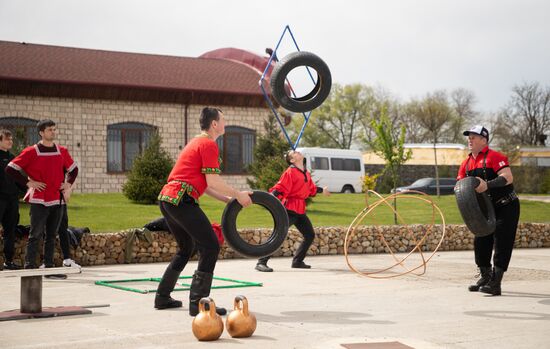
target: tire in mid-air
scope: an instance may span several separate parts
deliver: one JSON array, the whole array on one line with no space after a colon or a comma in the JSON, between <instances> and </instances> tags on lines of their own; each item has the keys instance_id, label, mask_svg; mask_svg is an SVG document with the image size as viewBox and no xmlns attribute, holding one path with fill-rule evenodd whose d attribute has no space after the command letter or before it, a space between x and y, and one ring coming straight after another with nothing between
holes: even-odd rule
<instances>
[{"instance_id":1,"label":"tire in mid-air","mask_svg":"<svg viewBox=\"0 0 550 349\"><path fill-rule=\"evenodd\" d=\"M305 112L310 111L320 106L328 96L330 92L332 83L331 72L327 65L323 60L313 53L302 51L290 53L278 62L273 70L270 80L271 89L273 98L284 108L293 112ZM317 73L317 80L315 86L307 95L295 98L289 95L285 88L285 84L288 74L295 68L302 66L313 68Z\"/></svg>"}]
</instances>

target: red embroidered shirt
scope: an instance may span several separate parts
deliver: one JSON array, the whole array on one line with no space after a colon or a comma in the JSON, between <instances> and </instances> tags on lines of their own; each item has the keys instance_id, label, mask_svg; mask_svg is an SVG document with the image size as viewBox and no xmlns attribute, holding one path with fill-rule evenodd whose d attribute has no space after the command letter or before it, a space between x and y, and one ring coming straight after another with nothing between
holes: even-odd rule
<instances>
[{"instance_id":1,"label":"red embroidered shirt","mask_svg":"<svg viewBox=\"0 0 550 349\"><path fill-rule=\"evenodd\" d=\"M159 195L158 199L175 205L178 205L185 192L197 201L207 188L206 178L205 174L220 174L219 163L219 151L216 142L209 138L204 136L198 136L191 140L184 148L180 154L177 161L168 178L168 183L164 186Z\"/></svg>"},{"instance_id":2,"label":"red embroidered shirt","mask_svg":"<svg viewBox=\"0 0 550 349\"><path fill-rule=\"evenodd\" d=\"M306 204L305 200L309 197L315 196L318 190L314 182L312 181L310 173L306 170L303 171L294 166L290 166L281 176L279 180L269 191L276 193L279 198L287 210L293 211L299 214L305 214L306 210Z\"/></svg>"},{"instance_id":3,"label":"red embroidered shirt","mask_svg":"<svg viewBox=\"0 0 550 349\"><path fill-rule=\"evenodd\" d=\"M28 176L32 180L45 183L47 188L41 191L30 188L25 196L25 201L35 204L41 204L47 206L59 205L64 203L61 199L60 187L65 180L65 172L71 172L78 166L69 153L67 148L54 144L56 150L51 152L46 152L40 151L40 147L36 144L26 148L15 158L7 165L19 172L24 171Z\"/></svg>"}]
</instances>

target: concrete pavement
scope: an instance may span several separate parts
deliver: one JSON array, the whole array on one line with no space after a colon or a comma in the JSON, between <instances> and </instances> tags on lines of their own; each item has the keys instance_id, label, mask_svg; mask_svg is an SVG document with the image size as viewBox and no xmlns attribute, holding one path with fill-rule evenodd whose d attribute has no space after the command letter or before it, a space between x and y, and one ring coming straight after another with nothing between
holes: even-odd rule
<instances>
[{"instance_id":1,"label":"concrete pavement","mask_svg":"<svg viewBox=\"0 0 550 349\"><path fill-rule=\"evenodd\" d=\"M415 348L550 348L550 249L516 249L509 270L504 276L502 297L493 297L467 291L466 286L474 280L475 271L472 251L440 252L429 262L427 272L422 276L411 275L385 280L377 280L358 276L348 269L343 256L308 257L306 261L314 267L310 270L290 269L290 258L274 258L269 262L276 272L261 273L254 270L255 261L247 259L219 261L216 276L263 283L263 287L212 290L212 296L218 305L230 307L236 294L245 294L249 300L250 310L256 314L259 323L253 338L233 339L224 331L220 340L213 342L197 342L191 331L192 318L187 314L187 291L175 292L172 296L184 300L184 309L158 311L153 308L154 294L140 294L94 285L95 280L160 277L166 264L140 264L85 267L82 274L69 276L67 280L44 280L43 306L94 305L109 303L110 307L94 308L91 315L0 322L0 348L37 348L75 349L80 348L263 348L342 348L341 343L367 343L397 341ZM2 278L0 290L0 311L19 308L19 278ZM388 266L392 260L386 255L359 255L352 258L354 265L366 269ZM197 264L192 261L182 275L191 275ZM152 284L138 284L136 288L156 287Z\"/></svg>"}]
</instances>

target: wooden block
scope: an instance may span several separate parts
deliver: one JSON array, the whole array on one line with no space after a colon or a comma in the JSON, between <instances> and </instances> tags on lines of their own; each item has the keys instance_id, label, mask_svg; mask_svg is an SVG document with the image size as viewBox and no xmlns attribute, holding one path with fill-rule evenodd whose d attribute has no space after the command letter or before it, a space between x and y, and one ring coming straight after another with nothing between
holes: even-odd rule
<instances>
[{"instance_id":1,"label":"wooden block","mask_svg":"<svg viewBox=\"0 0 550 349\"><path fill-rule=\"evenodd\" d=\"M37 276L41 276L59 274L81 274L81 268L75 267L57 267L53 268L44 268L32 269L10 270L0 271L0 278L5 277L20 277Z\"/></svg>"},{"instance_id":2,"label":"wooden block","mask_svg":"<svg viewBox=\"0 0 550 349\"><path fill-rule=\"evenodd\" d=\"M36 313L23 313L19 310L15 310L0 312L0 321L21 320L25 319L40 318L56 317L60 316L79 315L91 314L93 312L90 310L82 307L74 306L63 306L61 307L49 307L43 308L42 312Z\"/></svg>"}]
</instances>

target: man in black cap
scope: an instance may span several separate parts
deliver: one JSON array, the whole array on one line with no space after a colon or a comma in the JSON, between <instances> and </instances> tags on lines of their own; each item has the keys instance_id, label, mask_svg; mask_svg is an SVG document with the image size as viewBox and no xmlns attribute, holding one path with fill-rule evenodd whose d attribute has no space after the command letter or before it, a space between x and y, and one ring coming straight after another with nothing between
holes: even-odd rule
<instances>
[{"instance_id":1,"label":"man in black cap","mask_svg":"<svg viewBox=\"0 0 550 349\"><path fill-rule=\"evenodd\" d=\"M513 186L513 178L507 157L503 154L488 148L489 134L487 129L479 124L462 133L468 137L468 146L471 152L468 157L461 165L458 173L457 180L463 179L467 176L476 176L479 180L479 185L474 189L479 193L487 191L495 208L496 226L494 233L483 237L475 237L474 241L475 261L480 270L480 279L473 285L469 285L469 291L478 291L494 295L501 295L501 281L504 273L507 269L511 258L520 212L520 205ZM494 267L492 270L491 259L494 250L493 261Z\"/></svg>"}]
</instances>

